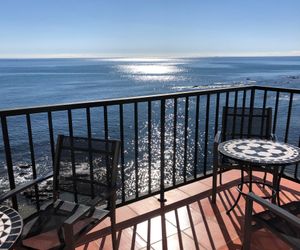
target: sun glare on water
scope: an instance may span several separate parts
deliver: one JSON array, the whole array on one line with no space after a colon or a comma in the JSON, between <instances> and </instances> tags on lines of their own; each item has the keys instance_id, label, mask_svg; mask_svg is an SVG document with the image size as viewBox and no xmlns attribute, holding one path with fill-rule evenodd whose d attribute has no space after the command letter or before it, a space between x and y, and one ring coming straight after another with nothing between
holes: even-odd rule
<instances>
[{"instance_id":1,"label":"sun glare on water","mask_svg":"<svg viewBox=\"0 0 300 250\"><path fill-rule=\"evenodd\" d=\"M163 64L157 65L152 64L149 64L145 65L130 65L124 66L124 69L128 72L132 74L145 74L149 75L150 74L156 74L154 75L161 74L171 74L175 73L180 72L180 69L178 67L171 65L161 65Z\"/></svg>"},{"instance_id":2,"label":"sun glare on water","mask_svg":"<svg viewBox=\"0 0 300 250\"><path fill-rule=\"evenodd\" d=\"M176 79L176 73L178 73L182 71L182 69L176 65L164 64L160 63L158 64L136 64L124 65L120 65L120 70L127 76L139 81L172 81Z\"/></svg>"}]
</instances>

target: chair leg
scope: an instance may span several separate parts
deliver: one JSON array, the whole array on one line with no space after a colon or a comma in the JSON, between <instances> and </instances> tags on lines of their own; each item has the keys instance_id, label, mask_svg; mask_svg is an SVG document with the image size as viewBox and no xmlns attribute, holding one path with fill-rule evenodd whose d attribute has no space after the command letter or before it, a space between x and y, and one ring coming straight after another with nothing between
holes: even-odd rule
<instances>
[{"instance_id":1,"label":"chair leg","mask_svg":"<svg viewBox=\"0 0 300 250\"><path fill-rule=\"evenodd\" d=\"M112 198L110 202L110 206L111 214L110 219L111 217L111 232L112 242L113 250L117 250L118 248L118 244L116 235L116 231L115 227L116 223L116 208L115 197L112 197Z\"/></svg>"},{"instance_id":2,"label":"chair leg","mask_svg":"<svg viewBox=\"0 0 300 250\"><path fill-rule=\"evenodd\" d=\"M222 185L222 169L219 174L219 184Z\"/></svg>"},{"instance_id":3,"label":"chair leg","mask_svg":"<svg viewBox=\"0 0 300 250\"><path fill-rule=\"evenodd\" d=\"M267 173L267 172L264 173L263 182L263 188L265 188L266 181Z\"/></svg>"},{"instance_id":4,"label":"chair leg","mask_svg":"<svg viewBox=\"0 0 300 250\"><path fill-rule=\"evenodd\" d=\"M245 220L243 230L244 234L243 241L243 245L242 249L245 250L250 250L251 240L251 222L252 218L253 202L250 198L248 198L246 199L246 203Z\"/></svg>"},{"instance_id":5,"label":"chair leg","mask_svg":"<svg viewBox=\"0 0 300 250\"><path fill-rule=\"evenodd\" d=\"M117 250L118 248L118 246L116 234L115 223L116 223L115 220L115 215L111 215L111 232L112 242L113 250Z\"/></svg>"},{"instance_id":6,"label":"chair leg","mask_svg":"<svg viewBox=\"0 0 300 250\"><path fill-rule=\"evenodd\" d=\"M74 238L73 225L65 224L63 226L64 230L65 244L66 245L64 249L69 250L75 250L75 243Z\"/></svg>"}]
</instances>

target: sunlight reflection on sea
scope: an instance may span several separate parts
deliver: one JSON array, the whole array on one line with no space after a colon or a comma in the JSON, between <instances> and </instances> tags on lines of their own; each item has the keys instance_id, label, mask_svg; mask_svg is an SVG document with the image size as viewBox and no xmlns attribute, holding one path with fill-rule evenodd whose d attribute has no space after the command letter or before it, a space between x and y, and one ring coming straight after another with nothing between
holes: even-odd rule
<instances>
[{"instance_id":1,"label":"sunlight reflection on sea","mask_svg":"<svg viewBox=\"0 0 300 250\"><path fill-rule=\"evenodd\" d=\"M133 79L139 81L172 81L176 80L179 76L178 74L183 72L185 70L182 68L175 64L168 64L164 63L156 64L158 63L154 64L137 64L123 65L119 65L119 71L125 76ZM180 76L181 81L183 77L182 75L181 75Z\"/></svg>"}]
</instances>

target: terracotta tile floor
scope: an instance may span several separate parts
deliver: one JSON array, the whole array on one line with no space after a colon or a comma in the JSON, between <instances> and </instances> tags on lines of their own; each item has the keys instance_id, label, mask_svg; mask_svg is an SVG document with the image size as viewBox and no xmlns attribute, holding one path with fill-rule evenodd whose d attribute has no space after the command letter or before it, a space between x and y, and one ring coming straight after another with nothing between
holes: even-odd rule
<instances>
[{"instance_id":1,"label":"terracotta tile floor","mask_svg":"<svg viewBox=\"0 0 300 250\"><path fill-rule=\"evenodd\" d=\"M244 221L245 198L241 198L236 208L228 216L225 211L231 206L237 194L235 187L239 179L240 175L239 171L233 170L223 174L223 185L219 188L216 205L212 205L210 196L211 192L211 178L193 183L168 192L166 194L167 201L162 208L156 197L151 197L117 209L117 215L118 227L123 229L118 231L119 249L152 249L150 250L167 249L173 250L180 249L241 249L242 235L241 227ZM253 233L252 242L252 249L259 250L270 249L274 250L279 249L290 249L290 247L266 230L260 230ZM281 190L280 197L282 204L294 200L300 200L300 185L285 179L281 183ZM111 239L109 235L88 244L79 247L76 249L112 249ZM255 213L263 209L256 205L254 208ZM99 225L98 229L109 225L109 221L105 221L104 226ZM255 190L258 193L262 191L256 185ZM256 174L256 178L261 178L261 175Z\"/></svg>"}]
</instances>

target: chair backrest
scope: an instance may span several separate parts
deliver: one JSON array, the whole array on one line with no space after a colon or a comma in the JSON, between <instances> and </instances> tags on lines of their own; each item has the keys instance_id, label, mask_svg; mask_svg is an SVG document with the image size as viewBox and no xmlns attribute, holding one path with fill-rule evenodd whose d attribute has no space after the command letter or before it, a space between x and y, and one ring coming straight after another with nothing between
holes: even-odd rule
<instances>
[{"instance_id":1,"label":"chair backrest","mask_svg":"<svg viewBox=\"0 0 300 250\"><path fill-rule=\"evenodd\" d=\"M116 187L117 170L120 148L120 142L116 140L111 140L91 139L80 137L71 137L62 135L58 135L55 158L54 171L54 197L56 198L60 195L64 195L63 199L72 200L79 203L82 201L86 202L100 195L107 193L108 190Z\"/></svg>"},{"instance_id":2,"label":"chair backrest","mask_svg":"<svg viewBox=\"0 0 300 250\"><path fill-rule=\"evenodd\" d=\"M271 139L272 112L272 108L260 108L238 107L227 107L223 107L222 124L222 141L233 139L244 138L250 138Z\"/></svg>"}]
</instances>

